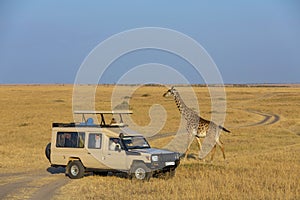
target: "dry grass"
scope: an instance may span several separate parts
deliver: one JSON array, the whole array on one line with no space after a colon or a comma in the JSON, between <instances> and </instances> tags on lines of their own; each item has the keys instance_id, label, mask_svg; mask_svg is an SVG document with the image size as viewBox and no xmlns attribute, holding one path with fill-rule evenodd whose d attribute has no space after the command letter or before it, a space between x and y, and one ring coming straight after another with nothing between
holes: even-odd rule
<instances>
[{"instance_id":1,"label":"dry grass","mask_svg":"<svg viewBox=\"0 0 300 200\"><path fill-rule=\"evenodd\" d=\"M201 163L193 158L180 165L174 178L169 180L155 178L147 182L137 182L114 176L103 177L99 176L89 176L79 180L72 181L61 189L57 199L185 199L294 199L300 199L300 88L277 87L237 88L227 87L226 91L227 97L227 113L225 127L231 130L233 134L221 136L226 148L227 163L223 161L220 150L217 150L215 160L213 164ZM0 115L1 121L0 132L1 136L0 145L0 167L1 173L38 170L44 170L50 165L44 155L44 148L51 138L51 122L72 122L72 86L43 85L41 86L0 86ZM154 104L160 104L165 108L168 117L167 122L159 133L177 132L180 117L174 101L163 99L162 95L166 88L162 87L141 87L134 92L130 99L125 94L124 99L128 99L131 108L135 112L132 116L134 122L143 127L150 123L149 108ZM98 86L96 101L96 109L101 110L111 109L110 98L113 86ZM195 87L195 91L199 100L201 115L210 118L211 112L211 104L207 88ZM246 126L264 120L263 116L250 112L252 110L280 116L280 121L274 124L257 126ZM167 139L155 140L151 142L153 146L164 146ZM197 154L197 145L193 144L191 153Z\"/></svg>"}]
</instances>

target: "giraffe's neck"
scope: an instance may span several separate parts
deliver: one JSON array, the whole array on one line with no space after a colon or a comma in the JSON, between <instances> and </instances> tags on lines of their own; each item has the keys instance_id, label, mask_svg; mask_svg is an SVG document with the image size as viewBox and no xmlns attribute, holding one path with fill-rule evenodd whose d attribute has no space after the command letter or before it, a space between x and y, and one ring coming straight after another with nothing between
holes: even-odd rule
<instances>
[{"instance_id":1,"label":"giraffe's neck","mask_svg":"<svg viewBox=\"0 0 300 200\"><path fill-rule=\"evenodd\" d=\"M186 116L188 108L183 101L178 92L177 92L175 93L174 94L175 102L181 114L185 117L188 117Z\"/></svg>"}]
</instances>

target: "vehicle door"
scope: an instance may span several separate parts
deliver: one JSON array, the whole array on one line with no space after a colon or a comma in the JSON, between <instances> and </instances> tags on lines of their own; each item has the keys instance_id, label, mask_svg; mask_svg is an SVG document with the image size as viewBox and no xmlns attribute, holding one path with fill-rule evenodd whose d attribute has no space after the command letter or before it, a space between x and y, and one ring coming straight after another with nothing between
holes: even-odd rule
<instances>
[{"instance_id":1,"label":"vehicle door","mask_svg":"<svg viewBox=\"0 0 300 200\"><path fill-rule=\"evenodd\" d=\"M105 142L103 154L104 156L104 164L108 166L109 168L119 170L127 170L126 155L125 150L122 149L120 143L120 139L118 138L109 137L111 138L106 138L108 139L107 142Z\"/></svg>"},{"instance_id":2,"label":"vehicle door","mask_svg":"<svg viewBox=\"0 0 300 200\"><path fill-rule=\"evenodd\" d=\"M107 169L107 167L103 164L102 160L104 159L103 154L103 135L100 133L89 133L88 136L87 149L87 153L85 157L83 162L84 162L85 167L89 168L102 169Z\"/></svg>"}]
</instances>

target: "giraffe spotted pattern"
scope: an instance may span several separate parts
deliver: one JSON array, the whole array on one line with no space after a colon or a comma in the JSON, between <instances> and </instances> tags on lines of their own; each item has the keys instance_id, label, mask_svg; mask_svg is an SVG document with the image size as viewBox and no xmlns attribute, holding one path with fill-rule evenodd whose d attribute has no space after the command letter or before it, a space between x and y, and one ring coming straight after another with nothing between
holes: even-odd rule
<instances>
[{"instance_id":1,"label":"giraffe spotted pattern","mask_svg":"<svg viewBox=\"0 0 300 200\"><path fill-rule=\"evenodd\" d=\"M186 106L179 94L177 90L173 87L163 95L164 97L173 96L176 104L180 112L183 116L186 121L186 127L187 131L193 138L190 143L185 153L185 160L188 154L190 146L196 137L198 143L199 149L199 158L202 159L208 155L212 151L211 160L212 162L216 148L216 145L219 145L221 149L223 154L223 158L225 159L225 154L223 145L219 138L219 131L222 130L226 132L231 132L223 127L214 123L214 122L205 119L199 116L197 112ZM205 138L202 145L201 144L200 138Z\"/></svg>"}]
</instances>

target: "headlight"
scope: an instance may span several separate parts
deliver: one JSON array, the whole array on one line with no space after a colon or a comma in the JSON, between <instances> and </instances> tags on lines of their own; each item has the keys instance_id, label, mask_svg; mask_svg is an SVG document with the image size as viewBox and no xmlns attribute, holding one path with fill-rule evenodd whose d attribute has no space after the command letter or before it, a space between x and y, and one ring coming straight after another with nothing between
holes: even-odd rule
<instances>
[{"instance_id":1,"label":"headlight","mask_svg":"<svg viewBox=\"0 0 300 200\"><path fill-rule=\"evenodd\" d=\"M158 156L156 155L154 156L152 156L152 161L157 162L158 160Z\"/></svg>"}]
</instances>

